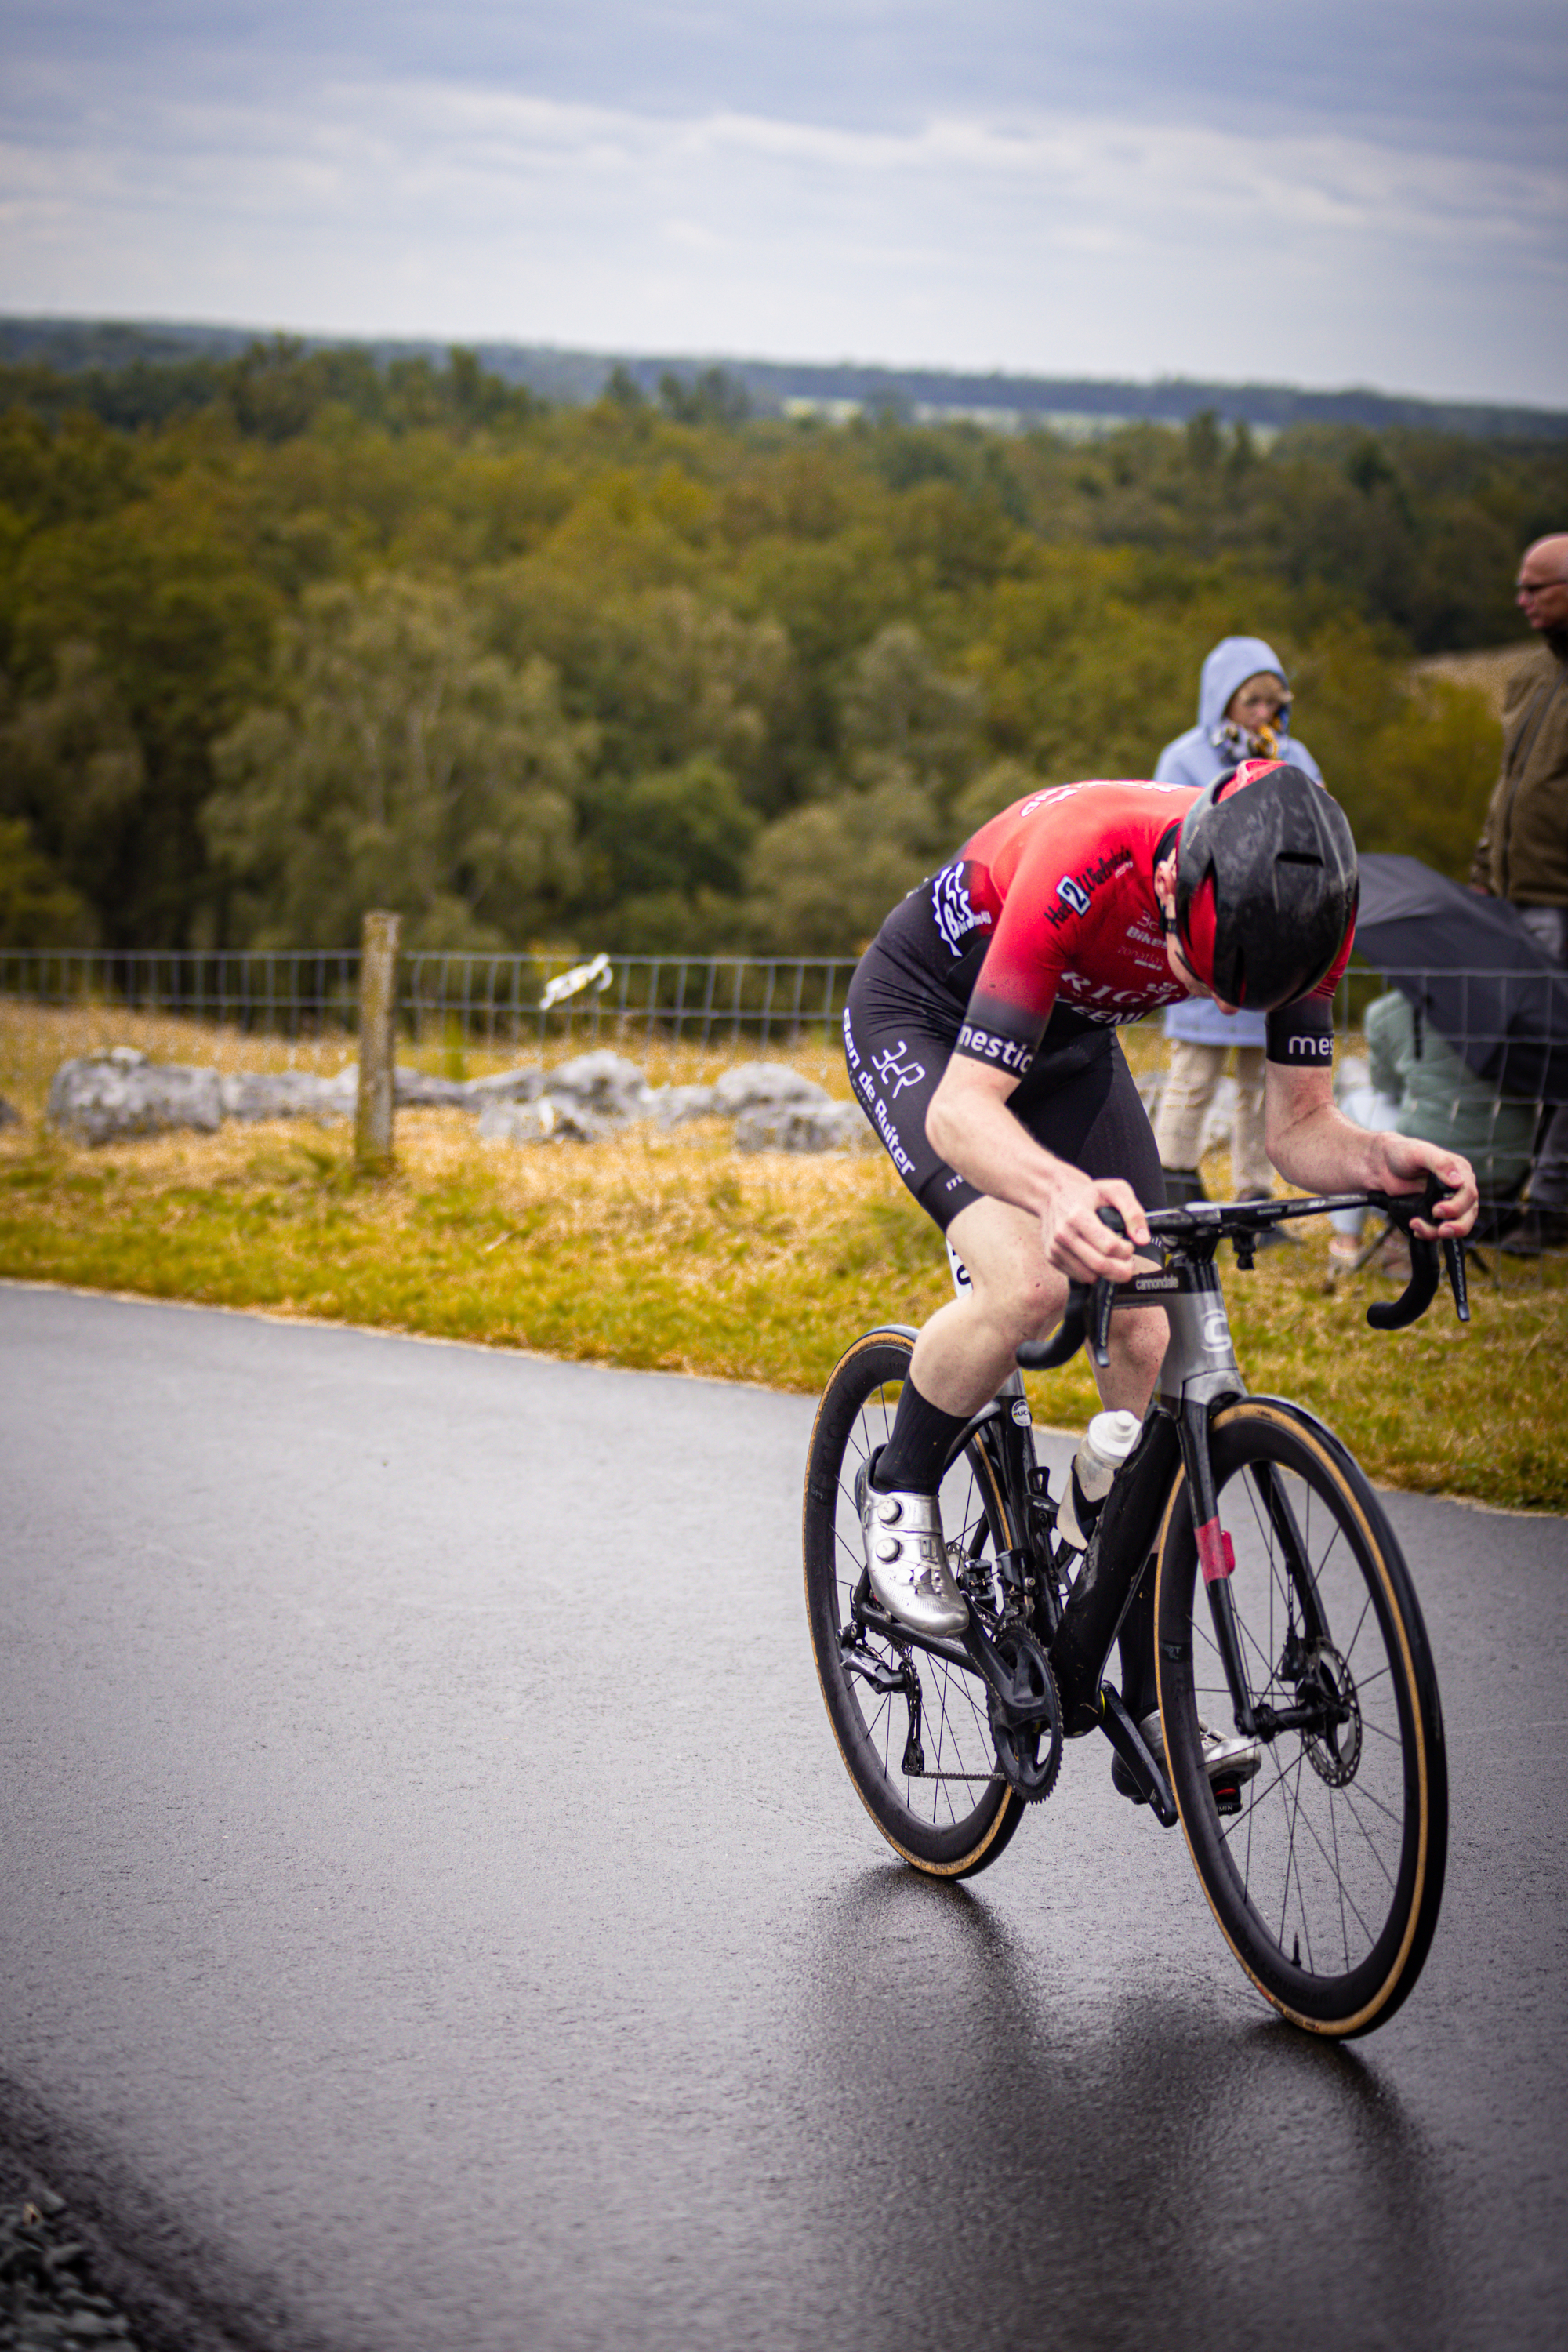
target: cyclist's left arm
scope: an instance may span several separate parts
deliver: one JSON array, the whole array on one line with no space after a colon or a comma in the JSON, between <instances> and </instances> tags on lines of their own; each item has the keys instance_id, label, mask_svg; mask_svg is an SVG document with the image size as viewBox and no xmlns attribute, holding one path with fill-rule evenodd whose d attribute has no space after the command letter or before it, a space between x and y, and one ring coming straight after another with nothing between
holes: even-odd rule
<instances>
[{"instance_id":1,"label":"cyclist's left arm","mask_svg":"<svg viewBox=\"0 0 1568 2352\"><path fill-rule=\"evenodd\" d=\"M1398 1192L1421 1189L1429 1170L1446 1187L1446 1197L1437 1204L1436 1224L1418 1219L1413 1230L1427 1238L1459 1237L1470 1231L1477 1211L1477 1185L1470 1164L1458 1154L1415 1137L1362 1129L1344 1117L1334 1104L1331 1074L1325 1067L1300 1068L1270 1059L1265 1066L1265 1139L1268 1158L1287 1181L1308 1192L1373 1190Z\"/></svg>"}]
</instances>

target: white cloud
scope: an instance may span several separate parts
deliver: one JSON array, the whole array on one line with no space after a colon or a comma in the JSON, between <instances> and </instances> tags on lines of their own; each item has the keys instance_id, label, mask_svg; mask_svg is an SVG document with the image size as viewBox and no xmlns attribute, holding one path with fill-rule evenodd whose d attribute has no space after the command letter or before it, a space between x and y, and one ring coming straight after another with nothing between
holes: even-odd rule
<instances>
[{"instance_id":1,"label":"white cloud","mask_svg":"<svg viewBox=\"0 0 1568 2352\"><path fill-rule=\"evenodd\" d=\"M13 310L221 317L328 330L579 342L601 348L710 351L1142 375L1178 373L1378 383L1461 396L1563 399L1568 173L1324 131L1294 133L1089 115L937 110L908 129L856 129L722 108L666 118L451 82L393 79L311 87L293 103L101 98L78 77L69 94L56 79L34 117L54 123L49 144L30 142L15 96L0 165L0 303Z\"/></svg>"}]
</instances>

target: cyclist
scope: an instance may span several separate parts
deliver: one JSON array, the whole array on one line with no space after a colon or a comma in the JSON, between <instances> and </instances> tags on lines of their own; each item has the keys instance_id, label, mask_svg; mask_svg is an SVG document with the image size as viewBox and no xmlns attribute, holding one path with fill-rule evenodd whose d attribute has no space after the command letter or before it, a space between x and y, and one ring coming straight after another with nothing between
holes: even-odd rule
<instances>
[{"instance_id":1,"label":"cyclist","mask_svg":"<svg viewBox=\"0 0 1568 2352\"><path fill-rule=\"evenodd\" d=\"M1165 1188L1154 1139L1114 1029L1189 994L1268 1013L1265 1116L1268 1155L1287 1181L1310 1190L1417 1190L1432 1170L1447 1191L1421 1234L1463 1235L1476 1214L1476 1182L1463 1158L1415 1139L1354 1127L1333 1106L1331 998L1352 948L1358 887L1354 843L1345 815L1321 783L1290 764L1254 758L1201 789L1139 781L1089 781L1032 793L985 824L946 866L895 907L856 970L844 1018L845 1047L853 1089L908 1187L946 1235L970 1286L927 1321L916 1344L889 1438L862 1475L859 1500L871 1589L890 1616L928 1636L959 1633L968 1614L945 1558L937 1492L951 1444L1013 1369L1016 1347L1059 1320L1069 1278L1126 1280ZM1096 1376L1105 1406L1144 1413L1166 1345L1163 1310L1120 1308L1110 1326L1110 1365ZM1135 1608L1122 1632L1123 1700L1136 1720L1157 1715L1150 1631ZM1129 1231L1119 1236L1100 1221L1102 1205L1119 1210Z\"/></svg>"}]
</instances>

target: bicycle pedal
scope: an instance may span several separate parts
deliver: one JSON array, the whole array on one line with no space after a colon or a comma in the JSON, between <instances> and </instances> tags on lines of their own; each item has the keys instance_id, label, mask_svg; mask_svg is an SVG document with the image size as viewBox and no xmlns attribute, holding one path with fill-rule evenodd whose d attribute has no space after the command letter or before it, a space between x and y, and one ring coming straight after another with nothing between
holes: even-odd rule
<instances>
[{"instance_id":1,"label":"bicycle pedal","mask_svg":"<svg viewBox=\"0 0 1568 2352\"><path fill-rule=\"evenodd\" d=\"M1216 1813L1223 1817L1238 1816L1242 1809L1239 1780L1233 1779L1210 1781Z\"/></svg>"}]
</instances>

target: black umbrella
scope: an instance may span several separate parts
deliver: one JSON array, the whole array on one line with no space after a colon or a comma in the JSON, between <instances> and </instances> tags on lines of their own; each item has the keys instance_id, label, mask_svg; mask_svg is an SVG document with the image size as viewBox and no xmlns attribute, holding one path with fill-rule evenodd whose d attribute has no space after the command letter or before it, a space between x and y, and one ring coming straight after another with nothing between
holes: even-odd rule
<instances>
[{"instance_id":1,"label":"black umbrella","mask_svg":"<svg viewBox=\"0 0 1568 2352\"><path fill-rule=\"evenodd\" d=\"M1355 940L1357 951L1402 992L1476 1073L1509 1098L1561 1103L1568 1101L1568 976L1540 949L1510 903L1474 892L1405 856L1373 853L1360 857L1361 898Z\"/></svg>"}]
</instances>

